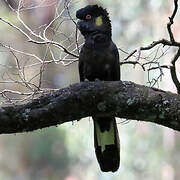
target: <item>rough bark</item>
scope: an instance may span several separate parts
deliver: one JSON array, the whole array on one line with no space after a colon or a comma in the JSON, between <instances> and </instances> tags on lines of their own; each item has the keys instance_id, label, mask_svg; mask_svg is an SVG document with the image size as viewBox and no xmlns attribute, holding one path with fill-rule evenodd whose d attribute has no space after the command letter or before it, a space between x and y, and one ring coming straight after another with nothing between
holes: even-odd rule
<instances>
[{"instance_id":1,"label":"rough bark","mask_svg":"<svg viewBox=\"0 0 180 180\"><path fill-rule=\"evenodd\" d=\"M176 130L180 130L180 97L179 95L153 88L148 87L125 81L118 81L116 82L88 82L78 83L51 93L44 95L37 99L33 100L27 104L5 107L0 107L0 133L14 133L25 132L60 124L66 122L80 119L84 117L91 116L95 114L101 116L115 116L121 118L151 122L165 126Z\"/></svg>"}]
</instances>

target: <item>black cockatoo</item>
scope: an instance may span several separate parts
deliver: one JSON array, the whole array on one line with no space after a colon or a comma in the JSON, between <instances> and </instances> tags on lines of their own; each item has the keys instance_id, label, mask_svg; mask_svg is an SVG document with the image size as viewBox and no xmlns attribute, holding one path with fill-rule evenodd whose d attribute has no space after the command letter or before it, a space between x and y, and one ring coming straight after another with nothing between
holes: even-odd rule
<instances>
[{"instance_id":1,"label":"black cockatoo","mask_svg":"<svg viewBox=\"0 0 180 180\"><path fill-rule=\"evenodd\" d=\"M118 50L116 46L113 42L111 38L111 22L108 14L106 10L101 7L97 5L89 5L81 9L76 12L76 16L79 20L77 24L78 28L83 36L84 36L85 42L80 52L79 61L79 69L80 81L88 80L91 81L95 81L96 79L106 81L116 81L120 80L120 74L119 55ZM110 117L106 115L103 117L93 116L94 128L94 141L96 156L102 171L106 172L110 171L115 172L119 168L120 160L120 146L118 132L115 117Z\"/></svg>"}]
</instances>

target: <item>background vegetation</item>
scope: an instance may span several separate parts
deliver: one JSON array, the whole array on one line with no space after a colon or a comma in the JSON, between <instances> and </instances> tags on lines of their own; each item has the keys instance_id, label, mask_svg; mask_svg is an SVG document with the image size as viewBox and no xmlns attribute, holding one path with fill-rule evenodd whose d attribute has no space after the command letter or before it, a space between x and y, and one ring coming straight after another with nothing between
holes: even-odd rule
<instances>
[{"instance_id":1,"label":"background vegetation","mask_svg":"<svg viewBox=\"0 0 180 180\"><path fill-rule=\"evenodd\" d=\"M170 129L147 123L128 121L117 119L121 142L121 166L118 172L114 173L102 173L99 168L95 156L93 145L93 127L90 117L86 119L69 123L56 127L44 129L30 133L11 135L1 135L0 140L0 179L12 180L42 180L119 180L117 179L125 180L130 179L137 180L141 179L152 180L156 179L161 180L176 180L180 179L179 165L180 146L178 133ZM39 85L39 69L43 67L42 83L40 87L47 88L61 88L79 81L77 66L77 62L65 61L65 66L59 61L53 61L44 65L38 64L31 66L32 62L36 63L35 59L30 56L20 53L15 57L10 47L34 54L47 60L52 58L51 54L47 53L47 46L29 43L21 33L1 21L0 28L0 90L25 91L27 87L15 82L21 80L17 68L13 68L17 65L16 57L18 57L19 64L24 66L26 77L32 84ZM173 4L172 0L138 0L134 1L130 0L100 0L99 3L109 11L112 22L113 34L113 39L119 48L121 62L128 55L124 52L130 52L138 47L150 44L153 40L157 40L168 37L166 25L173 9ZM40 31L44 24L49 24L54 17L57 4L60 12L64 9L64 2L55 0L51 1L47 0L44 1L36 0L32 2L27 0L23 3L25 10L21 11L21 16L24 22L36 32ZM122 65L121 69L122 75L122 80L129 80L138 83L157 87L169 91L176 92L175 88L170 78L169 70L163 68L163 76L159 76L159 69L148 72L144 72L141 66L129 64L131 65ZM66 10L63 15L64 19L59 19L58 23L54 23L46 32L48 37L60 42L64 40L66 35L70 40L64 43L67 48L74 40L76 29L72 19L68 19L68 13ZM0 2L0 16L23 29L23 25L19 21L16 13L12 11L12 6L15 10L18 4L18 0L14 1L5 0ZM174 52L174 48L157 47L157 49L147 53L143 52L142 56L146 57L145 61L156 59L161 56L160 64L170 64L170 57ZM26 101L26 99L19 101L19 95L7 92L8 93L1 93L1 99L2 105L15 102L22 103ZM80 1L72 2L68 9L74 19L76 10L90 3L98 2L89 0L84 1ZM174 35L178 41L180 37L179 26L180 28L180 16L178 11L173 29ZM60 51L52 48L55 58L60 58ZM78 54L78 50L72 51L76 44L68 48L74 53ZM128 60L136 60L137 57L132 57ZM80 45L83 40L81 36L79 38ZM64 58L65 54L61 54L61 58ZM154 83L154 79L158 79L158 82Z\"/></svg>"}]
</instances>

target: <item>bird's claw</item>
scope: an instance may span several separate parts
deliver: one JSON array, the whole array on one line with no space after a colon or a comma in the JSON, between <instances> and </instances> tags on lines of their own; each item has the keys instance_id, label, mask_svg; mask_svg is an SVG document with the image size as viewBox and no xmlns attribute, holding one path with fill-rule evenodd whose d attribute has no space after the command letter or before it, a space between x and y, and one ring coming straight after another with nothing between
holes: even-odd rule
<instances>
[{"instance_id":1,"label":"bird's claw","mask_svg":"<svg viewBox=\"0 0 180 180\"><path fill-rule=\"evenodd\" d=\"M100 79L96 78L95 81L96 82L100 82Z\"/></svg>"},{"instance_id":2,"label":"bird's claw","mask_svg":"<svg viewBox=\"0 0 180 180\"><path fill-rule=\"evenodd\" d=\"M86 78L85 77L84 82L88 82L90 81Z\"/></svg>"}]
</instances>

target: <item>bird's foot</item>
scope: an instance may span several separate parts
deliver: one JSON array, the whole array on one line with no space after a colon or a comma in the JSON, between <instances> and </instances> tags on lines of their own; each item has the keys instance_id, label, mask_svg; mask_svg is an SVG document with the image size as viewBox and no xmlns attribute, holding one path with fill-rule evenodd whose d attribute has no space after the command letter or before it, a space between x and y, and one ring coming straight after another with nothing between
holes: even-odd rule
<instances>
[{"instance_id":1,"label":"bird's foot","mask_svg":"<svg viewBox=\"0 0 180 180\"><path fill-rule=\"evenodd\" d=\"M86 78L85 77L84 82L88 82L90 81Z\"/></svg>"},{"instance_id":2,"label":"bird's foot","mask_svg":"<svg viewBox=\"0 0 180 180\"><path fill-rule=\"evenodd\" d=\"M96 82L100 82L100 79L96 78L95 81Z\"/></svg>"}]
</instances>

